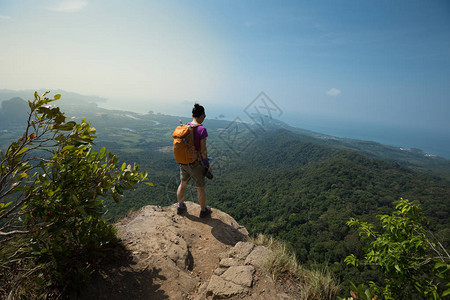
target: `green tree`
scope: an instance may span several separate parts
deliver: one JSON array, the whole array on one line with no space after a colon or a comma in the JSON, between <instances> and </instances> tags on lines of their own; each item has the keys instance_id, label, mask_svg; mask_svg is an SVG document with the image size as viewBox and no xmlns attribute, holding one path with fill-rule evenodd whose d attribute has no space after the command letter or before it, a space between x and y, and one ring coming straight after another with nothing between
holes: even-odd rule
<instances>
[{"instance_id":1,"label":"green tree","mask_svg":"<svg viewBox=\"0 0 450 300\"><path fill-rule=\"evenodd\" d=\"M350 265L357 266L361 264L372 265L378 268L386 275L382 287L372 282L370 291L387 299L410 299L415 295L432 299L436 299L450 294L450 270L450 256L442 245L438 242L434 242L428 231L424 230L428 220L422 215L421 206L411 203L406 198L396 202L396 210L390 215L378 215L384 232L377 232L374 225L353 219L347 222L349 226L356 227L363 239L367 239L371 241L365 249L365 257L361 262L353 255L348 256L344 261Z\"/></svg>"},{"instance_id":2,"label":"green tree","mask_svg":"<svg viewBox=\"0 0 450 300\"><path fill-rule=\"evenodd\" d=\"M8 294L14 298L20 295L30 295L35 296L50 290L61 290L78 285L87 279L92 270L91 263L93 259L101 257L110 245L117 243L114 228L101 220L104 211L102 198L111 197L118 203L124 190L133 189L133 185L145 180L148 174L139 172L139 167L123 164L119 167L117 157L103 148L97 152L92 149L95 130L84 118L80 123L68 120L58 107L49 104L61 96L56 94L52 100L47 97L48 92L40 96L36 92L33 101L28 101L30 111L23 136L8 147L5 152L1 151L0 183L0 298Z\"/></svg>"}]
</instances>

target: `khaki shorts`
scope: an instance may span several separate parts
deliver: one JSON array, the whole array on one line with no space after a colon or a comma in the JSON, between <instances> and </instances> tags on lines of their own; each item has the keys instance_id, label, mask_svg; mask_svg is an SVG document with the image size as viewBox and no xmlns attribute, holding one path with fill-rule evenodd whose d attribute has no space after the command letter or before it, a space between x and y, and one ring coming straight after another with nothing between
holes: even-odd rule
<instances>
[{"instance_id":1,"label":"khaki shorts","mask_svg":"<svg viewBox=\"0 0 450 300\"><path fill-rule=\"evenodd\" d=\"M205 185L205 177L203 173L204 169L204 167L202 163L197 161L192 164L180 164L180 177L181 181L188 182L192 176L193 180L194 179L195 186L198 187L204 187Z\"/></svg>"}]
</instances>

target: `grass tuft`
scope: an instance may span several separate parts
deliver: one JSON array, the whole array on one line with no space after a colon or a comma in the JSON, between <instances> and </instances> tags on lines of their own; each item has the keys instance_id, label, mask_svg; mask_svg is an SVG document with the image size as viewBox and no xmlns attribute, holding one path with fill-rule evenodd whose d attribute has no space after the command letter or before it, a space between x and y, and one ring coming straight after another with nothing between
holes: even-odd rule
<instances>
[{"instance_id":1,"label":"grass tuft","mask_svg":"<svg viewBox=\"0 0 450 300\"><path fill-rule=\"evenodd\" d=\"M299 264L294 252L288 248L284 242L262 234L259 234L250 240L257 245L263 245L272 251L272 254L262 266L264 268L270 272L275 280L289 279L295 283L302 300L322 300L335 299L339 291L340 286L333 274L326 266L313 266L310 270Z\"/></svg>"}]
</instances>

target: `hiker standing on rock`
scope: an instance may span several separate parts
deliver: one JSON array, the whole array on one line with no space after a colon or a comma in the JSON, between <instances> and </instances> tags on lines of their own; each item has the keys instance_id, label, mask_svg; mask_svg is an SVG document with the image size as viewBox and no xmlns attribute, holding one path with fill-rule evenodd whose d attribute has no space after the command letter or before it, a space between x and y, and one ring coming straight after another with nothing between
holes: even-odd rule
<instances>
[{"instance_id":1,"label":"hiker standing on rock","mask_svg":"<svg viewBox=\"0 0 450 300\"><path fill-rule=\"evenodd\" d=\"M201 207L200 218L206 217L212 213L211 207L206 206L205 181L205 175L212 179L212 170L209 164L209 159L207 153L206 139L208 135L206 128L202 124L206 117L204 107L195 103L192 113L193 120L191 122L176 128L173 134L174 140L174 154L176 159L180 166L180 177L181 181L177 191L177 198L178 202L177 213L182 214L187 211L186 205L183 201L186 189L190 179L193 178L197 191L197 195L198 201Z\"/></svg>"}]
</instances>

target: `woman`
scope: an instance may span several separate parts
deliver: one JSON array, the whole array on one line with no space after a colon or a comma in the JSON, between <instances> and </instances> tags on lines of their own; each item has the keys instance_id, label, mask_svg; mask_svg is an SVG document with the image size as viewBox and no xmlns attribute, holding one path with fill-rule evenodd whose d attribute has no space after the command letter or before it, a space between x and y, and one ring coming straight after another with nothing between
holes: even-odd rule
<instances>
[{"instance_id":1,"label":"woman","mask_svg":"<svg viewBox=\"0 0 450 300\"><path fill-rule=\"evenodd\" d=\"M201 207L200 218L204 218L212 213L211 207L206 206L205 181L204 169L207 168L209 172L213 172L209 165L209 159L207 154L206 139L208 135L206 128L202 124L206 117L204 107L195 103L192 113L193 120L189 123L193 126L194 134L194 142L195 148L198 154L195 162L191 164L180 164L180 177L181 181L177 191L177 198L178 202L177 213L181 214L187 211L186 205L183 200L186 189L190 179L193 178L197 191L197 195L198 201Z\"/></svg>"}]
</instances>

